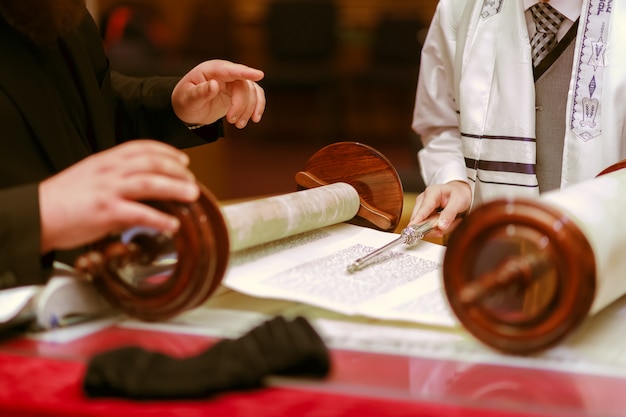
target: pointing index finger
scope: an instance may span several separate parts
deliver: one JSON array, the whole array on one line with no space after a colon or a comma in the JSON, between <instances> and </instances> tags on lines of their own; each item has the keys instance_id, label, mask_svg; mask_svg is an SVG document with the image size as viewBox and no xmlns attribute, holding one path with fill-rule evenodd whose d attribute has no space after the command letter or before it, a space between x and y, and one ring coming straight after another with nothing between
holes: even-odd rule
<instances>
[{"instance_id":1,"label":"pointing index finger","mask_svg":"<svg viewBox=\"0 0 626 417\"><path fill-rule=\"evenodd\" d=\"M206 79L218 79L221 81L229 82L239 80L260 81L264 76L263 71L242 64L238 64L226 61L222 61L218 62L206 62L201 71Z\"/></svg>"}]
</instances>

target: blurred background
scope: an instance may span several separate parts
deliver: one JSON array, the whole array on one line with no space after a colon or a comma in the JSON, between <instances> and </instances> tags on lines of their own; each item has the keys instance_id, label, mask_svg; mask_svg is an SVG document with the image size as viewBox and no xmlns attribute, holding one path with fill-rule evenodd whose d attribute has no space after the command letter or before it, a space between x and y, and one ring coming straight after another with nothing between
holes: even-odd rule
<instances>
[{"instance_id":1,"label":"blurred background","mask_svg":"<svg viewBox=\"0 0 626 417\"><path fill-rule=\"evenodd\" d=\"M242 130L227 125L225 138L213 144L188 150L192 160L192 168L200 180L222 201L295 191L294 175L317 150L330 143L341 141L356 141L372 146L384 154L400 173L405 191L418 191L424 188L417 167L416 153L420 142L410 129L421 45L436 6L435 0L88 0L88 6L99 24L113 69L132 75L181 75L202 60L218 58L239 62L263 70L267 76L260 83L266 92L267 106L263 120Z\"/></svg>"}]
</instances>

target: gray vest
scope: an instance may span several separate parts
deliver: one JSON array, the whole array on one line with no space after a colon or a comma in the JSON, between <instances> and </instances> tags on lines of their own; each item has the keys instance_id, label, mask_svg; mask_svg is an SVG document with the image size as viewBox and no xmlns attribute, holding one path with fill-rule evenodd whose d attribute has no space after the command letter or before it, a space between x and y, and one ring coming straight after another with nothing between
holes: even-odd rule
<instances>
[{"instance_id":1,"label":"gray vest","mask_svg":"<svg viewBox=\"0 0 626 417\"><path fill-rule=\"evenodd\" d=\"M571 42L567 48L535 83L536 97L537 176L540 192L547 191L560 188L564 137L565 133L567 94L569 87L575 47L575 42Z\"/></svg>"}]
</instances>

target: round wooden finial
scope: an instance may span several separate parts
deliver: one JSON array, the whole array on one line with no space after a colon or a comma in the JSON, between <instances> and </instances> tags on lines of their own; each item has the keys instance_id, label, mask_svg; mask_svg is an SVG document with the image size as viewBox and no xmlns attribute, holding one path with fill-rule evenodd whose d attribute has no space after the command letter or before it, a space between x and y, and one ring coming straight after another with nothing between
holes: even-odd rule
<instances>
[{"instance_id":1,"label":"round wooden finial","mask_svg":"<svg viewBox=\"0 0 626 417\"><path fill-rule=\"evenodd\" d=\"M338 182L344 182L353 186L358 191L360 202L360 207L356 217L349 222L386 231L394 231L401 218L403 203L403 190L401 181L395 168L387 158L375 149L367 145L356 142L338 142L329 145L316 152L307 162L303 170L296 174L296 182L300 188L310 188L322 186Z\"/></svg>"},{"instance_id":2,"label":"round wooden finial","mask_svg":"<svg viewBox=\"0 0 626 417\"><path fill-rule=\"evenodd\" d=\"M172 236L165 236L150 230L132 229L119 236L110 237L97 243L91 251L76 260L75 267L80 271L89 275L94 285L110 303L131 316L149 321L164 320L202 304L218 288L226 269L230 253L228 231L217 200L202 184L200 198L192 204L156 201L147 203L160 210L176 216L181 224L178 232Z\"/></svg>"},{"instance_id":3,"label":"round wooden finial","mask_svg":"<svg viewBox=\"0 0 626 417\"><path fill-rule=\"evenodd\" d=\"M545 199L504 199L493 201L476 208L450 234L443 269L444 288L450 305L459 320L471 334L491 347L510 353L525 354L544 349L557 343L580 325L589 314L600 284L598 274L602 256L597 257L591 245L592 236L586 236L576 223L569 218L567 205L551 204L550 196ZM599 172L598 177L626 168L625 159Z\"/></svg>"},{"instance_id":4,"label":"round wooden finial","mask_svg":"<svg viewBox=\"0 0 626 417\"><path fill-rule=\"evenodd\" d=\"M480 341L500 351L518 354L528 354L554 345L579 326L587 315L594 299L596 284L596 268L592 248L578 226L558 210L536 200L515 199L511 200L502 199L487 203L475 209L450 234L443 267L443 277L445 292L452 310L464 327Z\"/></svg>"}]
</instances>

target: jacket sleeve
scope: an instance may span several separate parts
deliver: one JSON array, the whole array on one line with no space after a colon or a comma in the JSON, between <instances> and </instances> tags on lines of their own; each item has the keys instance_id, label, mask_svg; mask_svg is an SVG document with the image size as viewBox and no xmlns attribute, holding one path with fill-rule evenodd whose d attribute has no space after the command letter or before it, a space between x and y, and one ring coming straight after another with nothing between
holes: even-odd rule
<instances>
[{"instance_id":1,"label":"jacket sleeve","mask_svg":"<svg viewBox=\"0 0 626 417\"><path fill-rule=\"evenodd\" d=\"M38 184L30 184L0 190L0 290L20 285L42 284L46 281L49 266L39 252L40 244L40 231L38 189Z\"/></svg>"},{"instance_id":2,"label":"jacket sleeve","mask_svg":"<svg viewBox=\"0 0 626 417\"><path fill-rule=\"evenodd\" d=\"M201 129L190 130L175 114L171 102L171 94L179 78L175 77L159 77L139 78L126 76L112 71L111 80L114 102L116 136L120 142L127 140L141 138L150 138L166 142L179 148L191 147L214 141L223 136L223 126L220 120Z\"/></svg>"}]
</instances>

